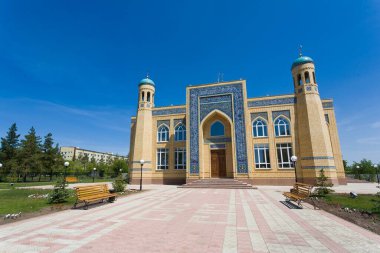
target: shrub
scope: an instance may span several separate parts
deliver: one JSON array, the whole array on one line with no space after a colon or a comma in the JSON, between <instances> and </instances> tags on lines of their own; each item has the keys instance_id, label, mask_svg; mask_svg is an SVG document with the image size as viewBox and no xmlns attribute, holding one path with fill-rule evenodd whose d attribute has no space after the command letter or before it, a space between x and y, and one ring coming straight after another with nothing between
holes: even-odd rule
<instances>
[{"instance_id":1,"label":"shrub","mask_svg":"<svg viewBox=\"0 0 380 253\"><path fill-rule=\"evenodd\" d=\"M67 184L63 177L59 177L52 191L49 195L48 201L50 204L53 203L62 203L66 202L70 195L69 191L66 189L67 185Z\"/></svg>"},{"instance_id":2,"label":"shrub","mask_svg":"<svg viewBox=\"0 0 380 253\"><path fill-rule=\"evenodd\" d=\"M115 192L124 192L126 184L122 177L122 175L120 175L116 178L115 178L114 182L112 184Z\"/></svg>"},{"instance_id":3,"label":"shrub","mask_svg":"<svg viewBox=\"0 0 380 253\"><path fill-rule=\"evenodd\" d=\"M335 192L329 188L333 186L333 184L328 182L328 178L324 173L324 169L321 169L320 171L320 175L317 177L316 182L317 180L316 184L317 188L314 190L314 194L321 196L324 196L332 192Z\"/></svg>"},{"instance_id":4,"label":"shrub","mask_svg":"<svg viewBox=\"0 0 380 253\"><path fill-rule=\"evenodd\" d=\"M375 200L375 206L373 210L375 212L380 214L380 192L379 192L375 195L377 196L377 200Z\"/></svg>"}]
</instances>

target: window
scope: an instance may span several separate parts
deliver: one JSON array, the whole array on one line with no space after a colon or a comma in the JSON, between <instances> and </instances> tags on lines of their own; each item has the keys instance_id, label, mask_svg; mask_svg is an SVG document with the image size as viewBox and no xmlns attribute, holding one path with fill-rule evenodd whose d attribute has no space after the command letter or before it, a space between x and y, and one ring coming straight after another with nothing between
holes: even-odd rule
<instances>
[{"instance_id":1,"label":"window","mask_svg":"<svg viewBox=\"0 0 380 253\"><path fill-rule=\"evenodd\" d=\"M253 128L253 136L256 137L266 137L268 136L267 131L267 126L264 120L260 119L258 119L254 121L252 126Z\"/></svg>"},{"instance_id":2,"label":"window","mask_svg":"<svg viewBox=\"0 0 380 253\"><path fill-rule=\"evenodd\" d=\"M186 139L186 130L185 126L181 123L177 125L175 129L175 141L185 141Z\"/></svg>"},{"instance_id":3,"label":"window","mask_svg":"<svg viewBox=\"0 0 380 253\"><path fill-rule=\"evenodd\" d=\"M316 83L315 72L313 72L313 79L314 83Z\"/></svg>"},{"instance_id":4,"label":"window","mask_svg":"<svg viewBox=\"0 0 380 253\"><path fill-rule=\"evenodd\" d=\"M157 135L157 141L160 142L167 142L169 139L169 129L166 125L162 125L158 128Z\"/></svg>"},{"instance_id":5,"label":"window","mask_svg":"<svg viewBox=\"0 0 380 253\"><path fill-rule=\"evenodd\" d=\"M270 168L270 162L269 149L269 145L267 144L256 144L254 145L255 159L255 164L256 168Z\"/></svg>"},{"instance_id":6,"label":"window","mask_svg":"<svg viewBox=\"0 0 380 253\"><path fill-rule=\"evenodd\" d=\"M184 148L176 148L175 151L175 169L186 169L186 149Z\"/></svg>"},{"instance_id":7,"label":"window","mask_svg":"<svg viewBox=\"0 0 380 253\"><path fill-rule=\"evenodd\" d=\"M310 78L309 73L307 70L305 73L305 81L306 83L310 83Z\"/></svg>"},{"instance_id":8,"label":"window","mask_svg":"<svg viewBox=\"0 0 380 253\"><path fill-rule=\"evenodd\" d=\"M142 95L142 101L144 101L145 97L145 92L143 90Z\"/></svg>"},{"instance_id":9,"label":"window","mask_svg":"<svg viewBox=\"0 0 380 253\"><path fill-rule=\"evenodd\" d=\"M277 156L279 168L292 168L293 166L291 159L292 153L292 148L291 143L280 143L282 144L277 144Z\"/></svg>"},{"instance_id":10,"label":"window","mask_svg":"<svg viewBox=\"0 0 380 253\"><path fill-rule=\"evenodd\" d=\"M225 132L224 125L219 121L214 122L211 126L210 135L211 136L224 136Z\"/></svg>"},{"instance_id":11,"label":"window","mask_svg":"<svg viewBox=\"0 0 380 253\"><path fill-rule=\"evenodd\" d=\"M325 116L325 119L326 123L331 123L329 122L329 118L328 114L323 115Z\"/></svg>"},{"instance_id":12,"label":"window","mask_svg":"<svg viewBox=\"0 0 380 253\"><path fill-rule=\"evenodd\" d=\"M150 102L150 92L147 92L147 102Z\"/></svg>"},{"instance_id":13,"label":"window","mask_svg":"<svg viewBox=\"0 0 380 253\"><path fill-rule=\"evenodd\" d=\"M159 170L163 170L168 169L169 154L169 150L168 149L160 148L158 149L157 150L157 165L156 169Z\"/></svg>"},{"instance_id":14,"label":"window","mask_svg":"<svg viewBox=\"0 0 380 253\"><path fill-rule=\"evenodd\" d=\"M298 84L299 86L303 84L302 81L301 74L298 74Z\"/></svg>"},{"instance_id":15,"label":"window","mask_svg":"<svg viewBox=\"0 0 380 253\"><path fill-rule=\"evenodd\" d=\"M278 136L289 136L290 134L290 129L288 120L282 117L279 117L275 122L275 135Z\"/></svg>"}]
</instances>

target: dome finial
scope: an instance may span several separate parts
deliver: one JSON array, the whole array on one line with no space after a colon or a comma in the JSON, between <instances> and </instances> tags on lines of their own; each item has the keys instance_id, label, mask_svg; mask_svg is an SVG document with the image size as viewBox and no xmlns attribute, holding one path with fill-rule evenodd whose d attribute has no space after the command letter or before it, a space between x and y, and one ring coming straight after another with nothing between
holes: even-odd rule
<instances>
[{"instance_id":1,"label":"dome finial","mask_svg":"<svg viewBox=\"0 0 380 253\"><path fill-rule=\"evenodd\" d=\"M149 70L146 75L146 78L149 78Z\"/></svg>"},{"instance_id":2,"label":"dome finial","mask_svg":"<svg viewBox=\"0 0 380 253\"><path fill-rule=\"evenodd\" d=\"M303 46L301 45L299 45L299 57L303 56L302 55L302 50Z\"/></svg>"}]
</instances>

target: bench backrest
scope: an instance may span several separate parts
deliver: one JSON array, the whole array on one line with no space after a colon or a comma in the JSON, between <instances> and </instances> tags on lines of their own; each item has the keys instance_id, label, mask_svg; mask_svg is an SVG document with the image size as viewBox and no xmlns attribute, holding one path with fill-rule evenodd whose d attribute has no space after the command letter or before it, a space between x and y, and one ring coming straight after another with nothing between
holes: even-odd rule
<instances>
[{"instance_id":1,"label":"bench backrest","mask_svg":"<svg viewBox=\"0 0 380 253\"><path fill-rule=\"evenodd\" d=\"M95 195L106 194L104 193L108 194L109 192L107 184L97 184L99 185L95 185L85 186L75 187L77 197L79 200L94 196Z\"/></svg>"},{"instance_id":2,"label":"bench backrest","mask_svg":"<svg viewBox=\"0 0 380 253\"><path fill-rule=\"evenodd\" d=\"M300 183L295 183L293 189L298 195L308 197L311 193L311 191L313 187L312 185Z\"/></svg>"},{"instance_id":3,"label":"bench backrest","mask_svg":"<svg viewBox=\"0 0 380 253\"><path fill-rule=\"evenodd\" d=\"M78 182L78 178L76 177L66 177L65 181L66 179L66 182Z\"/></svg>"}]
</instances>

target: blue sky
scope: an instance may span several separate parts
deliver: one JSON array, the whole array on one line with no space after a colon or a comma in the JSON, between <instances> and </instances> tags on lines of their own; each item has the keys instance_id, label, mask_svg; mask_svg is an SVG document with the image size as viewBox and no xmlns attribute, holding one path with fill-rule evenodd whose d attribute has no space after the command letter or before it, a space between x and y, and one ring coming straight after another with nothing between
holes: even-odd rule
<instances>
[{"instance_id":1,"label":"blue sky","mask_svg":"<svg viewBox=\"0 0 380 253\"><path fill-rule=\"evenodd\" d=\"M16 122L22 135L33 125L41 136L51 131L59 145L70 145L96 150L127 154L129 149L130 117L136 113L137 83L148 71L156 84L156 105L185 104L185 85L215 82L219 71L224 73L224 80L247 79L248 97L293 93L290 65L297 56L298 45L303 44L304 54L314 58L319 89L322 98L334 98L339 131L344 159L352 161L364 158L380 161L380 108L379 104L380 80L380 5L378 1L221 1L141 1L136 0L120 1L29 1L5 0L0 2L0 135L4 136L10 125Z\"/></svg>"}]
</instances>

